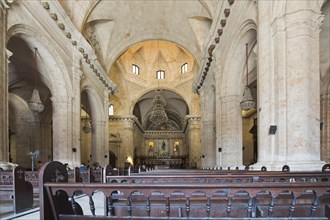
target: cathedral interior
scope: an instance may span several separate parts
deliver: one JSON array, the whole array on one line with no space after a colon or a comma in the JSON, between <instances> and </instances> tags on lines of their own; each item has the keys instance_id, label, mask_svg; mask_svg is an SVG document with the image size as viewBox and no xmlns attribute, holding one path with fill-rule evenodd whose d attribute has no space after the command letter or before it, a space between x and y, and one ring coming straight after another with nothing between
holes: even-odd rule
<instances>
[{"instance_id":1,"label":"cathedral interior","mask_svg":"<svg viewBox=\"0 0 330 220\"><path fill-rule=\"evenodd\" d=\"M72 168L84 163L93 166L104 166L110 164L114 167L122 168L129 164L133 166L155 166L159 169L184 168L203 169L243 169L247 166L257 170L264 166L269 170L279 170L286 164L294 171L317 170L330 160L330 0L293 0L271 1L249 0L168 0L159 1L141 0L120 1L112 0L0 0L0 89L0 167L4 168L12 164L18 164L27 169L34 170L36 161L60 161Z\"/></svg>"}]
</instances>

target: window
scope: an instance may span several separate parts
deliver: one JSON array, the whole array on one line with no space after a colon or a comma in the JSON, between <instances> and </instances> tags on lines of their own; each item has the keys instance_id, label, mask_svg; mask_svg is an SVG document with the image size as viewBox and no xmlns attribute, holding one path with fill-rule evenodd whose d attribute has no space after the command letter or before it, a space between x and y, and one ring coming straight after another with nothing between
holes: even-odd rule
<instances>
[{"instance_id":1,"label":"window","mask_svg":"<svg viewBox=\"0 0 330 220\"><path fill-rule=\"evenodd\" d=\"M137 65L133 64L132 65L132 72L137 75L139 75L139 67Z\"/></svg>"},{"instance_id":2,"label":"window","mask_svg":"<svg viewBox=\"0 0 330 220\"><path fill-rule=\"evenodd\" d=\"M156 73L156 79L165 79L165 71L161 70L158 70Z\"/></svg>"},{"instance_id":3,"label":"window","mask_svg":"<svg viewBox=\"0 0 330 220\"><path fill-rule=\"evenodd\" d=\"M114 110L113 105L110 105L109 108L109 113L108 111L109 116L112 115L114 115Z\"/></svg>"},{"instance_id":4,"label":"window","mask_svg":"<svg viewBox=\"0 0 330 220\"><path fill-rule=\"evenodd\" d=\"M181 68L181 73L186 73L188 70L188 64L186 63L182 65Z\"/></svg>"}]
</instances>

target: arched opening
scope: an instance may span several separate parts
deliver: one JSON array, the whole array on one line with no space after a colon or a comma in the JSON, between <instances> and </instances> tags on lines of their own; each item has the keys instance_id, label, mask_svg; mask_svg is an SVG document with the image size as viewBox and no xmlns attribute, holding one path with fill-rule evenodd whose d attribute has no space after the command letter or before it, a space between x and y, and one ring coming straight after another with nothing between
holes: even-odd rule
<instances>
[{"instance_id":1,"label":"arched opening","mask_svg":"<svg viewBox=\"0 0 330 220\"><path fill-rule=\"evenodd\" d=\"M80 131L81 144L80 149L81 147L81 152L80 156L81 158L81 162L85 164L91 164L92 162L92 131L92 126L90 114L91 110L90 105L90 103L87 91L82 91L81 94L81 133Z\"/></svg>"},{"instance_id":2,"label":"arched opening","mask_svg":"<svg viewBox=\"0 0 330 220\"><path fill-rule=\"evenodd\" d=\"M51 94L50 90L45 83L47 74L43 57L47 51L34 39L25 35L15 35L8 40L7 49L14 54L10 57L8 80L9 104L9 123L10 161L19 164L27 169L35 170L36 160L40 160L44 162L52 160L52 104L50 100ZM28 103L31 99L34 88L38 90L43 107L43 110L39 113L34 113L29 107ZM39 48L34 47L34 45L39 45Z\"/></svg>"}]
</instances>

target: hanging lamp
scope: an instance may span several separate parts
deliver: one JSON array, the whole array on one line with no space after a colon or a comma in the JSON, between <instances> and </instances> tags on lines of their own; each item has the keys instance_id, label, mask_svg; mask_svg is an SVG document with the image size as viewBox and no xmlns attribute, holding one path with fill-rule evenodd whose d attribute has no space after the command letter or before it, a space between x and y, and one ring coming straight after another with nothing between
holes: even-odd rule
<instances>
[{"instance_id":1,"label":"hanging lamp","mask_svg":"<svg viewBox=\"0 0 330 220\"><path fill-rule=\"evenodd\" d=\"M31 99L28 102L28 106L30 109L30 110L36 114L37 114L43 111L44 110L44 106L40 99L39 92L37 88L37 64L36 66L37 58L37 48L34 48L35 50L34 70L35 82L35 86L33 90Z\"/></svg>"},{"instance_id":2,"label":"hanging lamp","mask_svg":"<svg viewBox=\"0 0 330 220\"><path fill-rule=\"evenodd\" d=\"M165 125L168 121L168 117L165 110L166 101L162 95L162 91L158 88L158 90L157 90L152 102L154 106L151 113L150 120L152 122L156 125L158 126ZM158 68L157 72L159 69L159 56L160 58L159 50L160 52L159 45L159 40L158 42L158 51L157 56ZM159 80L158 82L158 86L159 88Z\"/></svg>"},{"instance_id":3,"label":"hanging lamp","mask_svg":"<svg viewBox=\"0 0 330 220\"><path fill-rule=\"evenodd\" d=\"M243 110L249 110L255 107L255 103L251 95L251 92L248 86L248 44L246 44L246 85L243 93L243 97L241 103L240 103L242 111Z\"/></svg>"}]
</instances>

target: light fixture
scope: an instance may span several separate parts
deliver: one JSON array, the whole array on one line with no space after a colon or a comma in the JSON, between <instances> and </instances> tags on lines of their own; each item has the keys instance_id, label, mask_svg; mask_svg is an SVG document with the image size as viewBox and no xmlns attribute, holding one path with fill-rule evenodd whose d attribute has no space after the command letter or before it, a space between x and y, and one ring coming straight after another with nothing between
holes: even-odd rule
<instances>
[{"instance_id":1,"label":"light fixture","mask_svg":"<svg viewBox=\"0 0 330 220\"><path fill-rule=\"evenodd\" d=\"M159 89L157 90L152 102L154 106L151 113L150 120L153 123L158 126L165 125L168 121L168 117L164 108L164 107L166 104L166 102L162 95L162 91ZM159 40L158 43L158 51L157 55L158 63L158 70L159 68Z\"/></svg>"},{"instance_id":2,"label":"light fixture","mask_svg":"<svg viewBox=\"0 0 330 220\"><path fill-rule=\"evenodd\" d=\"M155 124L159 126L160 125L165 124L168 120L167 114L166 113L164 107L166 104L166 102L162 95L162 94L161 90L157 90L156 93L156 94L152 102L154 105L153 109L151 113L150 120Z\"/></svg>"},{"instance_id":3,"label":"light fixture","mask_svg":"<svg viewBox=\"0 0 330 220\"><path fill-rule=\"evenodd\" d=\"M87 112L88 106L88 101L87 94L86 92L86 96L85 98L86 102L85 111L86 114L84 120L84 124L82 129L84 133L89 133L91 132L91 128L90 123Z\"/></svg>"},{"instance_id":4,"label":"light fixture","mask_svg":"<svg viewBox=\"0 0 330 220\"><path fill-rule=\"evenodd\" d=\"M248 44L246 44L246 84L243 95L243 98L240 104L242 110L249 110L255 107L255 103L251 95L250 88L249 90L248 83Z\"/></svg>"},{"instance_id":5,"label":"light fixture","mask_svg":"<svg viewBox=\"0 0 330 220\"><path fill-rule=\"evenodd\" d=\"M28 105L31 111L37 114L43 111L44 110L44 106L40 99L39 92L37 88L37 71L36 66L37 56L37 48L34 48L35 50L34 70L35 80L35 87L34 87L31 99L28 101Z\"/></svg>"}]
</instances>

